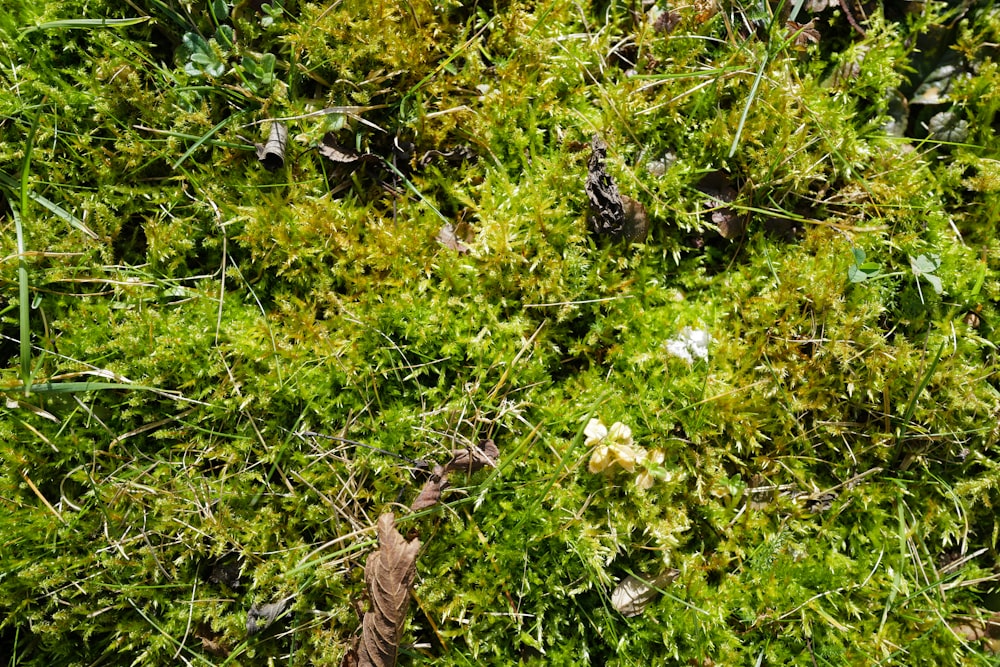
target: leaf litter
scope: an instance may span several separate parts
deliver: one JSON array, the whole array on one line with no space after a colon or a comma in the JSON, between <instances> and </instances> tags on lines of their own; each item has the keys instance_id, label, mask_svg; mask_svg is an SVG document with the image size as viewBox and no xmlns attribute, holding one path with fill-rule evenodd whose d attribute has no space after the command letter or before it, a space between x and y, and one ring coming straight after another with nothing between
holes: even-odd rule
<instances>
[{"instance_id":1,"label":"leaf litter","mask_svg":"<svg viewBox=\"0 0 1000 667\"><path fill-rule=\"evenodd\" d=\"M622 580L612 593L611 598L612 607L626 617L633 617L641 614L656 598L659 594L659 589L677 578L679 571L675 569L668 569L654 577L642 578L631 574Z\"/></svg>"},{"instance_id":2,"label":"leaf litter","mask_svg":"<svg viewBox=\"0 0 1000 667\"><path fill-rule=\"evenodd\" d=\"M648 219L644 206L636 200L621 194L613 178L606 170L607 145L596 133L592 140L592 152L588 164L588 172L585 183L585 189L589 202L588 222L592 233L598 237L605 237L613 241L644 241L648 232Z\"/></svg>"},{"instance_id":3,"label":"leaf litter","mask_svg":"<svg viewBox=\"0 0 1000 667\"><path fill-rule=\"evenodd\" d=\"M284 159L288 136L288 131L286 126L282 123L275 121L271 123L268 140L263 144L259 143L255 144L257 157L264 167L270 171L274 171L280 168L284 165Z\"/></svg>"},{"instance_id":4,"label":"leaf litter","mask_svg":"<svg viewBox=\"0 0 1000 667\"><path fill-rule=\"evenodd\" d=\"M395 516L391 513L384 513L378 518L377 529L379 548L369 556L365 566L365 579L372 609L365 613L362 622L362 635L357 651L357 664L361 667L390 667L395 664L400 640L410 600L410 592L416 573L416 560L420 547L419 539L406 540L395 527Z\"/></svg>"},{"instance_id":5,"label":"leaf litter","mask_svg":"<svg viewBox=\"0 0 1000 667\"><path fill-rule=\"evenodd\" d=\"M277 620L284 615L291 605L296 596L292 595L279 600L275 602L261 605L255 605L248 611L246 628L248 635L253 635L270 627Z\"/></svg>"},{"instance_id":6,"label":"leaf litter","mask_svg":"<svg viewBox=\"0 0 1000 667\"><path fill-rule=\"evenodd\" d=\"M444 465L438 465L434 467L429 478L411 505L411 510L415 512L431 507L439 502L442 492L448 488L450 473L464 471L468 474L478 471L485 467L495 467L496 462L499 455L499 451L492 438L484 441L477 447L472 447L453 451L451 459Z\"/></svg>"}]
</instances>

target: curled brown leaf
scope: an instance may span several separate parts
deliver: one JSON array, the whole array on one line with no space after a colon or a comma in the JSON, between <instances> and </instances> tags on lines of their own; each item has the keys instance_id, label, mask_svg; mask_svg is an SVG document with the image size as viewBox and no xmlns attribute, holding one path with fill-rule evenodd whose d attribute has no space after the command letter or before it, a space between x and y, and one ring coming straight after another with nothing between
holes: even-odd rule
<instances>
[{"instance_id":1,"label":"curled brown leaf","mask_svg":"<svg viewBox=\"0 0 1000 667\"><path fill-rule=\"evenodd\" d=\"M410 598L410 591L416 572L416 560L421 544L417 538L408 541L396 530L393 513L385 513L380 516L377 524L378 550L369 556L365 568L365 579L371 603L372 609L365 613L362 623L362 635L357 654L359 667L392 667L395 663Z\"/></svg>"},{"instance_id":2,"label":"curled brown leaf","mask_svg":"<svg viewBox=\"0 0 1000 667\"><path fill-rule=\"evenodd\" d=\"M269 171L273 171L283 166L288 134L286 126L278 121L273 121L270 128L269 137L266 143L255 145L258 159Z\"/></svg>"}]
</instances>

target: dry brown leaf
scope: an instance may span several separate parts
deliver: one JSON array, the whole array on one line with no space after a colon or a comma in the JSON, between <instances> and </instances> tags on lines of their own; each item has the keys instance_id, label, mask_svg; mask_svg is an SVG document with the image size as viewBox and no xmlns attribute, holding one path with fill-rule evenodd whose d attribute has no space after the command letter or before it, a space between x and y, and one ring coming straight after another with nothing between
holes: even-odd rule
<instances>
[{"instance_id":1,"label":"dry brown leaf","mask_svg":"<svg viewBox=\"0 0 1000 667\"><path fill-rule=\"evenodd\" d=\"M471 241L471 230L468 224L461 222L454 226L451 222L446 222L439 231L436 238L438 242L459 254L466 254L471 250L467 244L463 241Z\"/></svg>"},{"instance_id":2,"label":"dry brown leaf","mask_svg":"<svg viewBox=\"0 0 1000 667\"><path fill-rule=\"evenodd\" d=\"M746 223L745 219L727 204L735 200L738 194L727 173L720 170L707 173L697 184L697 189L712 199L713 206L709 212L709 220L716 225L720 235L727 240L731 240L743 234Z\"/></svg>"},{"instance_id":3,"label":"dry brown leaf","mask_svg":"<svg viewBox=\"0 0 1000 667\"><path fill-rule=\"evenodd\" d=\"M436 465L430 477L424 485L416 498L411 505L411 511L419 511L435 505L440 499L441 493L448 488L449 484L448 478L451 473L460 472L473 473L485 467L495 467L500 451L492 439L488 439L475 446L452 452L452 457L444 466Z\"/></svg>"},{"instance_id":4,"label":"dry brown leaf","mask_svg":"<svg viewBox=\"0 0 1000 667\"><path fill-rule=\"evenodd\" d=\"M256 152L258 159L269 171L273 171L283 166L288 134L286 126L279 122L275 121L271 123L269 137L266 143L262 144L256 144Z\"/></svg>"},{"instance_id":5,"label":"dry brown leaf","mask_svg":"<svg viewBox=\"0 0 1000 667\"><path fill-rule=\"evenodd\" d=\"M590 205L589 220L592 232L599 236L608 236L615 240L621 237L624 224L625 213L620 192L611 175L606 171L605 162L607 154L607 145L596 133L592 140L592 152L588 164L588 172L585 184L585 189Z\"/></svg>"},{"instance_id":6,"label":"dry brown leaf","mask_svg":"<svg viewBox=\"0 0 1000 667\"><path fill-rule=\"evenodd\" d=\"M425 483L420 492L411 505L411 511L416 512L431 507L439 502L441 494L448 484L447 480L443 478L432 478Z\"/></svg>"},{"instance_id":7,"label":"dry brown leaf","mask_svg":"<svg viewBox=\"0 0 1000 667\"><path fill-rule=\"evenodd\" d=\"M406 618L412 584L416 573L416 559L420 546L418 538L408 541L396 530L393 513L385 513L379 517L377 528L379 549L368 557L365 568L365 579L372 607L371 611L365 613L362 624L362 635L358 651L358 667L391 667L395 665L401 633Z\"/></svg>"},{"instance_id":8,"label":"dry brown leaf","mask_svg":"<svg viewBox=\"0 0 1000 667\"><path fill-rule=\"evenodd\" d=\"M1000 654L1000 612L996 612L985 620L974 618L957 619L951 622L951 629L960 637L969 642L980 642L984 649L993 654Z\"/></svg>"},{"instance_id":9,"label":"dry brown leaf","mask_svg":"<svg viewBox=\"0 0 1000 667\"><path fill-rule=\"evenodd\" d=\"M379 162L379 158L371 153L362 153L351 148L338 143L333 135L329 133L323 137L323 143L319 145L318 152L332 162L341 167L345 168L349 171L353 171L360 168L364 164L368 162Z\"/></svg>"},{"instance_id":10,"label":"dry brown leaf","mask_svg":"<svg viewBox=\"0 0 1000 667\"><path fill-rule=\"evenodd\" d=\"M411 506L411 510L415 512L433 506L439 501L441 494L448 486L448 481L443 467L439 465L434 468L430 477L423 487Z\"/></svg>"},{"instance_id":11,"label":"dry brown leaf","mask_svg":"<svg viewBox=\"0 0 1000 667\"><path fill-rule=\"evenodd\" d=\"M484 441L477 447L471 447L461 450L453 451L452 459L444 466L445 473L450 473L456 471L464 471L470 474L488 466L493 468L500 453L492 438Z\"/></svg>"},{"instance_id":12,"label":"dry brown leaf","mask_svg":"<svg viewBox=\"0 0 1000 667\"><path fill-rule=\"evenodd\" d=\"M789 36L794 36L794 46L803 48L811 44L818 44L820 40L820 33L815 27L812 20L804 24L789 20L785 23Z\"/></svg>"},{"instance_id":13,"label":"dry brown leaf","mask_svg":"<svg viewBox=\"0 0 1000 667\"><path fill-rule=\"evenodd\" d=\"M198 625L193 635L201 641L203 650L212 655L220 657L228 657L231 651L228 645L223 640L223 634L212 630L211 626L206 623Z\"/></svg>"},{"instance_id":14,"label":"dry brown leaf","mask_svg":"<svg viewBox=\"0 0 1000 667\"><path fill-rule=\"evenodd\" d=\"M669 34L680 24L682 17L678 12L671 10L667 10L658 14L653 24L653 30L658 33Z\"/></svg>"},{"instance_id":15,"label":"dry brown leaf","mask_svg":"<svg viewBox=\"0 0 1000 667\"><path fill-rule=\"evenodd\" d=\"M645 579L630 575L621 582L612 593L611 598L612 606L626 617L632 617L641 614L659 593L658 589L675 579L680 571L673 569L669 569L654 578Z\"/></svg>"}]
</instances>

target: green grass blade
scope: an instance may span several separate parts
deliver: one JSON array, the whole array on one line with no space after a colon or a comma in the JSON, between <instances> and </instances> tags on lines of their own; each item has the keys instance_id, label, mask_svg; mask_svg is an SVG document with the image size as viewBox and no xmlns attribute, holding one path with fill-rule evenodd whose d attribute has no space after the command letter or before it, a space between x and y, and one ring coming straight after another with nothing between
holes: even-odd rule
<instances>
[{"instance_id":1,"label":"green grass blade","mask_svg":"<svg viewBox=\"0 0 1000 667\"><path fill-rule=\"evenodd\" d=\"M29 319L30 311L29 288L27 266L25 258L25 247L22 220L17 207L10 201L11 210L14 221L17 241L18 263L19 317L19 333L20 373L26 396L29 392L31 361L30 336L30 324Z\"/></svg>"},{"instance_id":2,"label":"green grass blade","mask_svg":"<svg viewBox=\"0 0 1000 667\"><path fill-rule=\"evenodd\" d=\"M48 22L35 26L26 28L21 31L19 38L38 30L45 30L62 28L77 29L112 28L136 25L151 20L151 17L135 17L137 18L115 19L110 19L106 18L98 19L67 19Z\"/></svg>"},{"instance_id":3,"label":"green grass blade","mask_svg":"<svg viewBox=\"0 0 1000 667\"><path fill-rule=\"evenodd\" d=\"M203 135L179 158L171 165L172 169L178 169L183 162L189 157L201 146L220 130L225 127L238 117L243 115L243 113L239 113L234 115L230 116L214 126L208 132Z\"/></svg>"},{"instance_id":4,"label":"green grass blade","mask_svg":"<svg viewBox=\"0 0 1000 667\"><path fill-rule=\"evenodd\" d=\"M30 319L29 286L23 223L21 213L27 216L29 209L29 173L35 138L42 115L40 109L35 115L26 142L20 177L20 211L11 200L11 208L15 226L18 257L19 313L19 344L20 372L26 395L30 393L31 369Z\"/></svg>"},{"instance_id":5,"label":"green grass blade","mask_svg":"<svg viewBox=\"0 0 1000 667\"><path fill-rule=\"evenodd\" d=\"M908 431L908 424L915 410L917 400L919 396L927 386L935 371L947 342L947 337L939 347L929 368L922 378L920 383L911 396L897 436L893 455L891 461L891 466L895 466L900 455L903 441Z\"/></svg>"},{"instance_id":6,"label":"green grass blade","mask_svg":"<svg viewBox=\"0 0 1000 667\"><path fill-rule=\"evenodd\" d=\"M31 201L41 206L90 238L94 240L100 240L99 236L85 224L82 220L47 198L29 190L26 197ZM0 185L6 186L10 191L23 200L21 193L21 189L16 181L7 174L0 172Z\"/></svg>"},{"instance_id":7,"label":"green grass blade","mask_svg":"<svg viewBox=\"0 0 1000 667\"><path fill-rule=\"evenodd\" d=\"M759 86L770 60L770 54L767 54L762 61L755 78L743 109L733 140L728 156L730 158L734 156L736 151L751 107L757 94Z\"/></svg>"}]
</instances>

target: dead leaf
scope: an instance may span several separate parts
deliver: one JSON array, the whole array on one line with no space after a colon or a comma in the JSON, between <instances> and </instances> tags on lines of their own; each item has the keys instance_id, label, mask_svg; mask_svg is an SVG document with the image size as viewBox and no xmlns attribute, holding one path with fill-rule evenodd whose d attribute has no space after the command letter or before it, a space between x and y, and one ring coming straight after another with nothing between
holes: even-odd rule
<instances>
[{"instance_id":1,"label":"dead leaf","mask_svg":"<svg viewBox=\"0 0 1000 667\"><path fill-rule=\"evenodd\" d=\"M396 530L393 513L385 513L379 517L377 528L379 549L368 557L365 568L365 579L372 607L371 611L365 613L362 624L362 636L358 651L358 667L391 667L395 664L400 639L407 612L412 584L416 573L416 559L420 546L418 538L408 541Z\"/></svg>"},{"instance_id":2,"label":"dead leaf","mask_svg":"<svg viewBox=\"0 0 1000 667\"><path fill-rule=\"evenodd\" d=\"M493 468L500 453L492 438L484 441L477 447L471 447L461 450L454 451L452 458L444 467L445 472L464 471L470 474L488 466Z\"/></svg>"},{"instance_id":3,"label":"dead leaf","mask_svg":"<svg viewBox=\"0 0 1000 667\"><path fill-rule=\"evenodd\" d=\"M411 510L415 512L431 507L439 502L441 494L448 486L448 482L443 466L435 466L430 478L424 485L416 498L411 505Z\"/></svg>"},{"instance_id":4,"label":"dead leaf","mask_svg":"<svg viewBox=\"0 0 1000 667\"><path fill-rule=\"evenodd\" d=\"M622 195L622 199L625 213L625 222L623 230L623 235L626 240L631 241L640 242L644 241L648 233L648 220L646 210L640 202L630 197Z\"/></svg>"},{"instance_id":5,"label":"dead leaf","mask_svg":"<svg viewBox=\"0 0 1000 667\"><path fill-rule=\"evenodd\" d=\"M277 619L283 615L290 606L295 596L292 595L273 603L252 606L247 615L247 629L248 635L252 635L264 630L271 626Z\"/></svg>"},{"instance_id":6,"label":"dead leaf","mask_svg":"<svg viewBox=\"0 0 1000 667\"><path fill-rule=\"evenodd\" d=\"M592 152L588 164L588 173L584 187L590 203L590 216L591 230L598 236L605 235L613 238L621 236L624 219L624 209L619 190L612 177L606 172L605 162L607 154L607 145L596 133L592 140Z\"/></svg>"},{"instance_id":7,"label":"dead leaf","mask_svg":"<svg viewBox=\"0 0 1000 667\"><path fill-rule=\"evenodd\" d=\"M463 145L447 151L431 150L424 153L420 158L418 163L421 167L425 167L433 162L440 160L451 166L458 166L464 163L473 164L477 159L477 155L471 147Z\"/></svg>"},{"instance_id":8,"label":"dead leaf","mask_svg":"<svg viewBox=\"0 0 1000 667\"><path fill-rule=\"evenodd\" d=\"M661 33L668 35L680 24L682 18L679 12L668 10L659 13L653 23L653 28L654 32Z\"/></svg>"},{"instance_id":9,"label":"dead leaf","mask_svg":"<svg viewBox=\"0 0 1000 667\"><path fill-rule=\"evenodd\" d=\"M324 135L323 141L318 148L318 152L339 167L344 168L349 172L355 171L367 163L378 163L380 158L370 153L363 153L338 143L332 133Z\"/></svg>"},{"instance_id":10,"label":"dead leaf","mask_svg":"<svg viewBox=\"0 0 1000 667\"><path fill-rule=\"evenodd\" d=\"M953 632L966 641L971 642L980 642L984 649L995 655L1000 653L1000 611L983 620L975 618L956 619L950 623Z\"/></svg>"},{"instance_id":11,"label":"dead leaf","mask_svg":"<svg viewBox=\"0 0 1000 667\"><path fill-rule=\"evenodd\" d=\"M439 243L461 255L469 253L470 247L463 241L472 241L471 227L466 222L460 222L454 225L447 221L440 229L436 238Z\"/></svg>"},{"instance_id":12,"label":"dead leaf","mask_svg":"<svg viewBox=\"0 0 1000 667\"><path fill-rule=\"evenodd\" d=\"M821 513L831 509L838 496L835 492L824 492L805 498L805 506L808 511L813 514Z\"/></svg>"},{"instance_id":13,"label":"dead leaf","mask_svg":"<svg viewBox=\"0 0 1000 667\"><path fill-rule=\"evenodd\" d=\"M443 466L435 466L431 475L411 505L411 510L415 512L432 506L439 502L442 492L448 488L449 484L448 478L451 473L460 472L473 473L485 467L495 467L500 451L492 439L487 439L476 446L452 452L452 458Z\"/></svg>"},{"instance_id":14,"label":"dead leaf","mask_svg":"<svg viewBox=\"0 0 1000 667\"><path fill-rule=\"evenodd\" d=\"M194 636L201 640L203 650L212 655L219 657L228 657L231 651L228 645L222 641L223 633L213 631L211 627L206 622L198 625L194 632Z\"/></svg>"},{"instance_id":15,"label":"dead leaf","mask_svg":"<svg viewBox=\"0 0 1000 667\"><path fill-rule=\"evenodd\" d=\"M340 667L358 667L358 658L356 649L352 647L347 650L344 655L341 663Z\"/></svg>"},{"instance_id":16,"label":"dead leaf","mask_svg":"<svg viewBox=\"0 0 1000 667\"><path fill-rule=\"evenodd\" d=\"M268 171L273 171L283 166L288 134L286 126L280 122L274 121L271 124L269 137L266 143L262 144L255 144L258 159Z\"/></svg>"},{"instance_id":17,"label":"dead leaf","mask_svg":"<svg viewBox=\"0 0 1000 667\"><path fill-rule=\"evenodd\" d=\"M678 577L679 571L675 569L669 569L654 578L645 579L630 575L620 582L611 595L611 602L613 607L626 617L632 617L641 614L660 592L658 590Z\"/></svg>"},{"instance_id":18,"label":"dead leaf","mask_svg":"<svg viewBox=\"0 0 1000 667\"><path fill-rule=\"evenodd\" d=\"M738 237L745 231L745 219L737 214L735 210L726 205L736 199L738 192L732 184L727 173L720 170L707 173L698 183L697 189L711 198L714 205L709 211L709 219L717 228L721 236L728 240Z\"/></svg>"},{"instance_id":19,"label":"dead leaf","mask_svg":"<svg viewBox=\"0 0 1000 667\"><path fill-rule=\"evenodd\" d=\"M794 36L794 43L796 47L804 48L810 44L818 44L820 40L820 33L815 28L812 20L804 24L789 20L786 23L786 28L790 36Z\"/></svg>"},{"instance_id":20,"label":"dead leaf","mask_svg":"<svg viewBox=\"0 0 1000 667\"><path fill-rule=\"evenodd\" d=\"M607 152L607 145L596 133L592 140L592 151L588 166L588 173L585 184L585 189L589 202L589 209L588 219L592 233L599 237L607 237L614 241L626 240L631 241L643 241L649 228L645 210L641 203L628 197L623 197L610 174L606 170L605 163Z\"/></svg>"}]
</instances>

